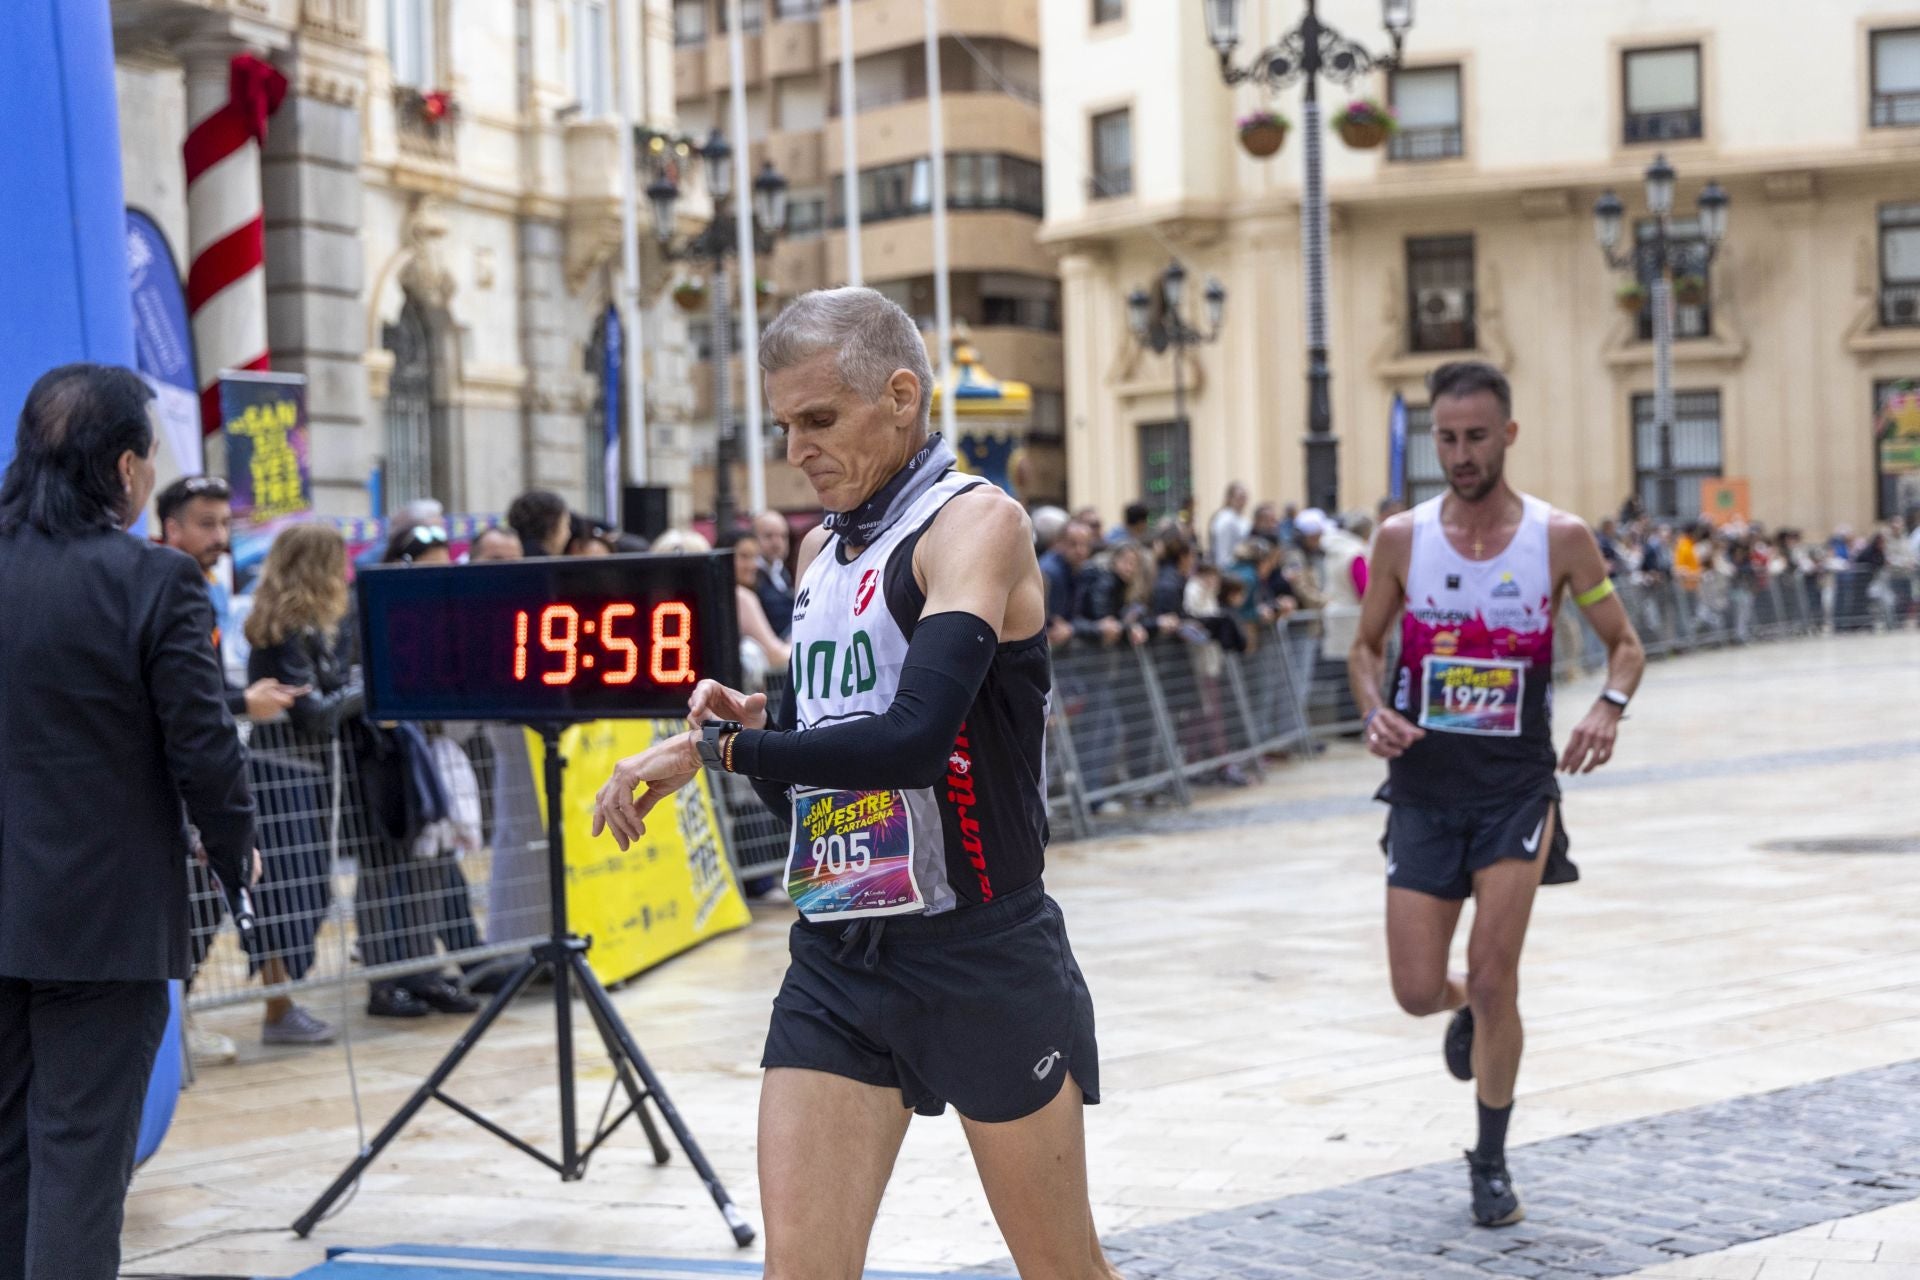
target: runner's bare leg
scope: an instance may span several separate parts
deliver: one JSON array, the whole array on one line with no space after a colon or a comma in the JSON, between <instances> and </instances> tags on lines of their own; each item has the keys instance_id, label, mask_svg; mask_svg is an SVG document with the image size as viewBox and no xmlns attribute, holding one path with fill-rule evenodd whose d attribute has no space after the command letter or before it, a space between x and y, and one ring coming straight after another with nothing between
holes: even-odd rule
<instances>
[{"instance_id":1,"label":"runner's bare leg","mask_svg":"<svg viewBox=\"0 0 1920 1280\"><path fill-rule=\"evenodd\" d=\"M764 1280L861 1280L871 1232L889 1178L913 1113L903 1106L898 1089L872 1086L824 1072L774 1067L764 1074L758 1129L758 1164L766 1243Z\"/></svg>"},{"instance_id":2,"label":"runner's bare leg","mask_svg":"<svg viewBox=\"0 0 1920 1280\"><path fill-rule=\"evenodd\" d=\"M994 1124L962 1120L994 1216L1023 1280L1122 1280L1104 1256L1092 1219L1086 1173L1083 1094L1070 1076L1051 1103L1021 1120Z\"/></svg>"}]
</instances>

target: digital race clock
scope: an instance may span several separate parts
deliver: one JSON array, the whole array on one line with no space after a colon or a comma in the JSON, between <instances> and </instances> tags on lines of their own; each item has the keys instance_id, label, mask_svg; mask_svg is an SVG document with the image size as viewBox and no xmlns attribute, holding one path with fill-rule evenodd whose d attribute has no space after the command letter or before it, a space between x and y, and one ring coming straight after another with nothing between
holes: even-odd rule
<instances>
[{"instance_id":1,"label":"digital race clock","mask_svg":"<svg viewBox=\"0 0 1920 1280\"><path fill-rule=\"evenodd\" d=\"M738 633L731 552L705 556L624 556L526 560L475 565L371 567L358 575L360 650L370 714L380 720L503 720L536 723L601 719L684 717L694 685L707 677L738 687Z\"/></svg>"}]
</instances>

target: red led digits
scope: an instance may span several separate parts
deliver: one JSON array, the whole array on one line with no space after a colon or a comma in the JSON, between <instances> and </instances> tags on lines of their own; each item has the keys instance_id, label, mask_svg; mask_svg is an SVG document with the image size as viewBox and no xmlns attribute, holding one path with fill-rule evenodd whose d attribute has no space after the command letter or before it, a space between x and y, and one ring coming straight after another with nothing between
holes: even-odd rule
<instances>
[{"instance_id":1,"label":"red led digits","mask_svg":"<svg viewBox=\"0 0 1920 1280\"><path fill-rule=\"evenodd\" d=\"M542 683L552 686L569 685L577 677L580 613L570 605L557 604L548 606L542 613L540 624L542 646L548 651L565 655L564 665L560 670L542 673ZM556 637L554 633L555 620L565 620L565 636Z\"/></svg>"},{"instance_id":2,"label":"red led digits","mask_svg":"<svg viewBox=\"0 0 1920 1280\"><path fill-rule=\"evenodd\" d=\"M616 602L608 605L603 609L600 620L601 644L610 653L625 655L625 665L618 670L606 670L601 677L603 683L610 685L624 685L632 682L639 672L639 645L633 640L615 633L615 620L634 616L638 610L632 603Z\"/></svg>"},{"instance_id":3,"label":"red led digits","mask_svg":"<svg viewBox=\"0 0 1920 1280\"><path fill-rule=\"evenodd\" d=\"M638 616L639 610L632 602L611 602L602 608L597 619L583 619L579 609L569 604L550 604L538 616L539 647L562 658L559 668L539 673L540 682L551 687L571 686L583 671L596 672L603 685L620 686L636 683L642 671L641 642L618 631L621 621ZM652 610L649 676L656 685L692 684L696 679L693 650L694 611L686 602L668 601ZM513 679L517 684L530 678L528 656L532 618L528 610L514 613ZM609 661L581 651L582 636L595 636Z\"/></svg>"},{"instance_id":4,"label":"red led digits","mask_svg":"<svg viewBox=\"0 0 1920 1280\"><path fill-rule=\"evenodd\" d=\"M650 673L654 681L661 684L692 683L694 678L691 644L693 631L692 612L687 604L679 602L667 602L657 606L652 613L652 645ZM678 622L671 635L667 626L670 619Z\"/></svg>"}]
</instances>

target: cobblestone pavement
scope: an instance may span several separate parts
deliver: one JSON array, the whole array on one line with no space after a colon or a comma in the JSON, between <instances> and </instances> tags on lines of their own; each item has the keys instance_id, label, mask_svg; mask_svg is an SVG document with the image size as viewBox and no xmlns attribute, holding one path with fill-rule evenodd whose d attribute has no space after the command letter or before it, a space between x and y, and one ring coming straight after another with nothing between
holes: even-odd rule
<instances>
[{"instance_id":1,"label":"cobblestone pavement","mask_svg":"<svg viewBox=\"0 0 1920 1280\"><path fill-rule=\"evenodd\" d=\"M1444 1161L1348 1184L1120 1234L1107 1240L1110 1257L1131 1280L1272 1280L1407 1277L1594 1277L1627 1275L1673 1259L1707 1253L1920 1197L1920 1062L1911 1062L1571 1134L1510 1151L1509 1163L1529 1214L1525 1222L1499 1231L1477 1228L1467 1221L1464 1162Z\"/></svg>"}]
</instances>

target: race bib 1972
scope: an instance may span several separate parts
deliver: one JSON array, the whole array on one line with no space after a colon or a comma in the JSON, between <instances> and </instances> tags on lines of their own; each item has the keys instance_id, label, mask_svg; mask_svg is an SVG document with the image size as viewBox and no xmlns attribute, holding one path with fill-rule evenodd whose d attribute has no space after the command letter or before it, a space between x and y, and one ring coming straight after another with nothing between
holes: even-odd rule
<instances>
[{"instance_id":1,"label":"race bib 1972","mask_svg":"<svg viewBox=\"0 0 1920 1280\"><path fill-rule=\"evenodd\" d=\"M1504 736L1519 736L1527 663L1516 660L1458 658L1427 654L1422 663L1422 692L1418 722L1422 728L1457 733Z\"/></svg>"},{"instance_id":2,"label":"race bib 1972","mask_svg":"<svg viewBox=\"0 0 1920 1280\"><path fill-rule=\"evenodd\" d=\"M786 872L787 890L796 907L810 920L894 915L923 911L925 903L913 871L915 832L905 796L895 790L867 791L802 790L795 795L792 837Z\"/></svg>"}]
</instances>

